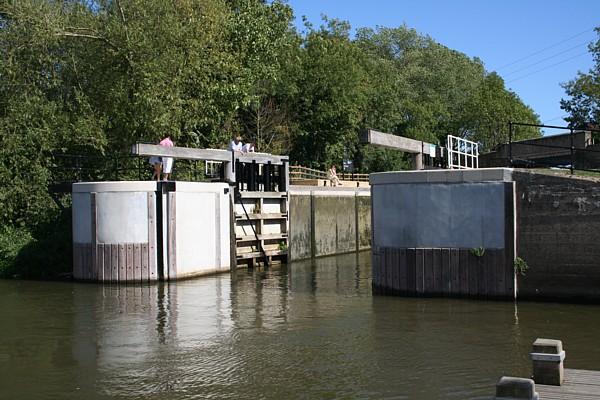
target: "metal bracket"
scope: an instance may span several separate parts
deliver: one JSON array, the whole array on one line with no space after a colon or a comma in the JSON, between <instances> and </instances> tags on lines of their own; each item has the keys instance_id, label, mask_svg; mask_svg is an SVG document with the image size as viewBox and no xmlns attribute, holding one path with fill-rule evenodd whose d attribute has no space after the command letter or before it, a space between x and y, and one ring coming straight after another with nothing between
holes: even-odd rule
<instances>
[{"instance_id":1,"label":"metal bracket","mask_svg":"<svg viewBox=\"0 0 600 400\"><path fill-rule=\"evenodd\" d=\"M565 358L565 352L564 350L559 353L560 354L538 353L530 353L530 358L534 361L541 361L558 362L562 362Z\"/></svg>"}]
</instances>

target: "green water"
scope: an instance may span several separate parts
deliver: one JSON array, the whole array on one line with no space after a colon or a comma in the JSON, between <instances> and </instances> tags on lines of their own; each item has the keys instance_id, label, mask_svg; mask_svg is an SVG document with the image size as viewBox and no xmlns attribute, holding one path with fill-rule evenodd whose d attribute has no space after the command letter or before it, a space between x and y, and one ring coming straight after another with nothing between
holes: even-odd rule
<instances>
[{"instance_id":1,"label":"green water","mask_svg":"<svg viewBox=\"0 0 600 400\"><path fill-rule=\"evenodd\" d=\"M526 376L531 372L527 353L536 337L562 338L567 355L566 367L600 369L600 348L593 345L600 334L600 310L599 306L471 301L467 300L373 297L371 293L369 253L321 259L315 262L300 262L266 272L246 271L167 284L121 287L105 285L47 282L0 281L0 399L8 399L290 399L348 399L361 398L454 399L487 398L494 393L494 384L502 374Z\"/></svg>"}]
</instances>

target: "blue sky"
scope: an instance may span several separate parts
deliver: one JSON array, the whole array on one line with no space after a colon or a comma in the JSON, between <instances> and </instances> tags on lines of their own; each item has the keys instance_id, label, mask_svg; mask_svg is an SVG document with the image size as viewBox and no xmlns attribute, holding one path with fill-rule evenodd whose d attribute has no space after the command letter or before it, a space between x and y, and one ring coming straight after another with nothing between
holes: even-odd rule
<instances>
[{"instance_id":1,"label":"blue sky","mask_svg":"<svg viewBox=\"0 0 600 400\"><path fill-rule=\"evenodd\" d=\"M493 1L475 0L418 0L413 1L393 0L288 0L295 13L297 27L303 28L301 17L305 15L315 25L320 25L322 13L329 17L349 21L353 28L382 26L395 27L405 24L449 47L460 51L471 57L481 57L488 71L497 71L505 80L507 87L511 89L540 116L542 123L553 125L566 125L562 118L566 114L560 108L559 101L566 96L560 84L574 78L578 71L588 71L593 62L586 45L597 37L592 28L600 25L600 0L520 0L497 0Z\"/></svg>"}]
</instances>

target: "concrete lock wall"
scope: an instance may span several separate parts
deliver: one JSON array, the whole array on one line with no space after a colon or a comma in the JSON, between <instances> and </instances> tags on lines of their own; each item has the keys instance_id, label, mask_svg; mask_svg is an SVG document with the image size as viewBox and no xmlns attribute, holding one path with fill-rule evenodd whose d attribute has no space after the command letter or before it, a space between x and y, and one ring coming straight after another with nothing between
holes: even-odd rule
<instances>
[{"instance_id":1,"label":"concrete lock wall","mask_svg":"<svg viewBox=\"0 0 600 400\"><path fill-rule=\"evenodd\" d=\"M598 180L533 173L524 171L515 171L513 175L517 185L517 207L518 229L517 255L525 261L529 267L523 276L518 276L519 286L519 297L535 299L600 300L600 185Z\"/></svg>"},{"instance_id":2,"label":"concrete lock wall","mask_svg":"<svg viewBox=\"0 0 600 400\"><path fill-rule=\"evenodd\" d=\"M167 232L168 279L176 279L230 270L230 231L229 186L224 183L202 183L176 182L176 191L169 193L168 214L166 220L170 222Z\"/></svg>"},{"instance_id":3,"label":"concrete lock wall","mask_svg":"<svg viewBox=\"0 0 600 400\"><path fill-rule=\"evenodd\" d=\"M216 183L160 182L96 182L73 184L73 227L74 279L108 282L141 282L176 279L228 270L230 266L230 198L228 185Z\"/></svg>"},{"instance_id":4,"label":"concrete lock wall","mask_svg":"<svg viewBox=\"0 0 600 400\"><path fill-rule=\"evenodd\" d=\"M290 260L298 260L322 256L346 253L370 248L370 227L371 223L370 212L370 194L368 190L351 188L330 188L308 189L304 187L291 187L290 192L290 217L289 254Z\"/></svg>"},{"instance_id":5,"label":"concrete lock wall","mask_svg":"<svg viewBox=\"0 0 600 400\"><path fill-rule=\"evenodd\" d=\"M511 180L510 170L499 169L458 171L438 170L372 174L370 180L372 187L373 221L373 285L376 292L410 295L430 295L514 298L515 293L514 276L514 184Z\"/></svg>"},{"instance_id":6,"label":"concrete lock wall","mask_svg":"<svg viewBox=\"0 0 600 400\"><path fill-rule=\"evenodd\" d=\"M140 282L157 280L159 275L157 268L156 225L156 182L100 182L98 183L77 183L73 185L73 274L75 279L103 281L136 281Z\"/></svg>"}]
</instances>

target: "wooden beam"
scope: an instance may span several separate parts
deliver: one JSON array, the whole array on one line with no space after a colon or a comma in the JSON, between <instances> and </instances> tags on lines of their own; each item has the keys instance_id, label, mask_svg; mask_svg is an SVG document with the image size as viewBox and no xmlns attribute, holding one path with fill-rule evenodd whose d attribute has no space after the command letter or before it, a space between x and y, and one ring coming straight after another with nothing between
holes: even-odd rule
<instances>
[{"instance_id":1,"label":"wooden beam","mask_svg":"<svg viewBox=\"0 0 600 400\"><path fill-rule=\"evenodd\" d=\"M360 133L360 142L364 144L370 144L376 146L394 149L409 153L418 154L424 152L428 154L430 143L425 142L401 136L380 132L375 130L368 129Z\"/></svg>"},{"instance_id":2,"label":"wooden beam","mask_svg":"<svg viewBox=\"0 0 600 400\"><path fill-rule=\"evenodd\" d=\"M168 147L151 144L137 143L132 146L131 152L133 155L144 156L172 157L178 159L201 160L228 162L233 160L231 151L215 149L202 149L182 147ZM235 158L247 163L254 161L259 164L266 164L270 162L275 165L279 165L288 160L288 156L273 155L266 153L235 153Z\"/></svg>"},{"instance_id":3,"label":"wooden beam","mask_svg":"<svg viewBox=\"0 0 600 400\"><path fill-rule=\"evenodd\" d=\"M137 143L132 146L131 154L142 156L172 157L179 159L202 160L228 162L232 161L232 153L226 150L206 149L200 149L181 147L168 147L150 144Z\"/></svg>"}]
</instances>

